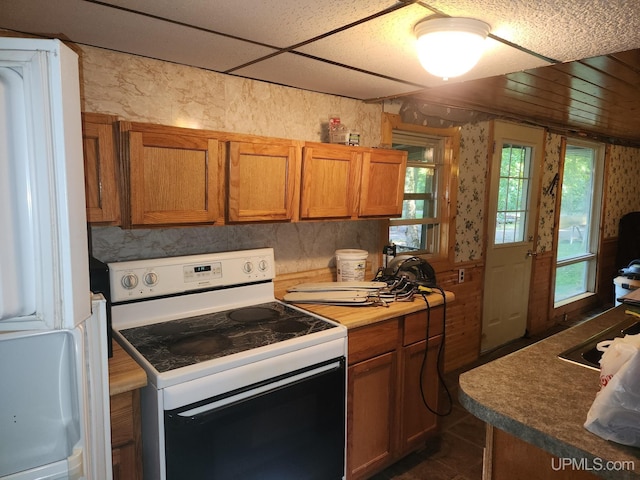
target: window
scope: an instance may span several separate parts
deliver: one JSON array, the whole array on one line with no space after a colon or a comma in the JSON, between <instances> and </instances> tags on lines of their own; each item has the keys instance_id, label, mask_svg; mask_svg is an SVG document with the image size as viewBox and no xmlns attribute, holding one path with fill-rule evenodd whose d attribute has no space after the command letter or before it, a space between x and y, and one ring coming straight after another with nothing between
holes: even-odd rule
<instances>
[{"instance_id":1,"label":"window","mask_svg":"<svg viewBox=\"0 0 640 480\"><path fill-rule=\"evenodd\" d=\"M556 307L581 298L595 291L597 256L599 241L599 233L603 177L603 148L599 145L569 140L566 144L565 149L560 199L556 261L554 302Z\"/></svg>"},{"instance_id":2,"label":"window","mask_svg":"<svg viewBox=\"0 0 640 480\"><path fill-rule=\"evenodd\" d=\"M523 242L526 231L529 193L532 147L509 144L503 144L498 182L498 198L497 202L495 240L496 245L508 243Z\"/></svg>"},{"instance_id":3,"label":"window","mask_svg":"<svg viewBox=\"0 0 640 480\"><path fill-rule=\"evenodd\" d=\"M402 218L390 220L389 239L396 244L398 253L407 252L412 252L435 254L439 253L440 226L441 222L439 207L438 188L442 183L443 152L442 139L416 133L394 130L392 148L406 150L408 154L402 214Z\"/></svg>"},{"instance_id":4,"label":"window","mask_svg":"<svg viewBox=\"0 0 640 480\"><path fill-rule=\"evenodd\" d=\"M383 114L383 142L392 148L407 151L408 156L402 215L401 218L391 219L389 223L389 238L397 247L397 253L425 254L430 257L448 259L449 249L453 244L454 229L449 228L450 210L452 201L451 193L456 191L458 185L453 185L452 166L455 160L459 142L459 128L438 129L402 123L397 115Z\"/></svg>"}]
</instances>

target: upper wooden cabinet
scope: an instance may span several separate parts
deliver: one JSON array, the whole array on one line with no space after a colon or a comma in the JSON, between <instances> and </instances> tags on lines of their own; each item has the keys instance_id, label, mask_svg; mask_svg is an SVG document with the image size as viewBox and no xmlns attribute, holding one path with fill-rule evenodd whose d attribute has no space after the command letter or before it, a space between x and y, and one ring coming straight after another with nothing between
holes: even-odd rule
<instances>
[{"instance_id":1,"label":"upper wooden cabinet","mask_svg":"<svg viewBox=\"0 0 640 480\"><path fill-rule=\"evenodd\" d=\"M406 163L407 165L407 151L371 149L363 153L363 161L359 211L359 216L400 216L402 212L402 206L404 194Z\"/></svg>"},{"instance_id":2,"label":"upper wooden cabinet","mask_svg":"<svg viewBox=\"0 0 640 480\"><path fill-rule=\"evenodd\" d=\"M384 150L328 144L306 143L304 148L302 164L302 181L300 219L380 217L397 216L401 214L403 197L407 154L402 151Z\"/></svg>"},{"instance_id":3,"label":"upper wooden cabinet","mask_svg":"<svg viewBox=\"0 0 640 480\"><path fill-rule=\"evenodd\" d=\"M223 223L224 203L224 144L216 136L215 132L147 124L121 122L120 128L122 143L124 195L127 200L123 222L126 226L172 225L206 224Z\"/></svg>"},{"instance_id":4,"label":"upper wooden cabinet","mask_svg":"<svg viewBox=\"0 0 640 480\"><path fill-rule=\"evenodd\" d=\"M359 152L353 148L336 145L307 143L304 148L302 170L301 209L300 216L304 219L329 218L348 218L354 216L357 209L357 196L361 165Z\"/></svg>"},{"instance_id":5,"label":"upper wooden cabinet","mask_svg":"<svg viewBox=\"0 0 640 480\"><path fill-rule=\"evenodd\" d=\"M228 146L228 172L227 221L232 222L280 221L292 221L297 211L297 202L299 198L299 184L296 180L300 175L300 147L293 141L276 141L255 139L251 141L229 141Z\"/></svg>"},{"instance_id":6,"label":"upper wooden cabinet","mask_svg":"<svg viewBox=\"0 0 640 480\"><path fill-rule=\"evenodd\" d=\"M294 222L303 220L344 219L400 216L402 209L407 152L291 140L134 122L117 122L112 115L83 114L84 141L88 222L121 226L125 228L180 225L203 225L275 221Z\"/></svg>"},{"instance_id":7,"label":"upper wooden cabinet","mask_svg":"<svg viewBox=\"0 0 640 480\"><path fill-rule=\"evenodd\" d=\"M85 180L86 210L88 222L98 224L118 225L120 221L120 196L117 180L118 160L115 136L115 124L118 118L108 115L89 113L82 113L82 119Z\"/></svg>"}]
</instances>

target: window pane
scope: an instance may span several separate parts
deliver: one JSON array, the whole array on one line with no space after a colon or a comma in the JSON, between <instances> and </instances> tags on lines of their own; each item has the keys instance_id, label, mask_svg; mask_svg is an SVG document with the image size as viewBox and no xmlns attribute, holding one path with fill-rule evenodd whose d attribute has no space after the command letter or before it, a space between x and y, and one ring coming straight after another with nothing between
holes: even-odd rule
<instances>
[{"instance_id":1,"label":"window pane","mask_svg":"<svg viewBox=\"0 0 640 480\"><path fill-rule=\"evenodd\" d=\"M556 268L556 284L555 289L554 302L558 302L572 297L587 292L587 281L588 261L577 263Z\"/></svg>"},{"instance_id":2,"label":"window pane","mask_svg":"<svg viewBox=\"0 0 640 480\"><path fill-rule=\"evenodd\" d=\"M505 144L502 149L496 219L496 227L495 244L521 242L525 240L529 190L529 167L532 148L523 146Z\"/></svg>"},{"instance_id":3,"label":"window pane","mask_svg":"<svg viewBox=\"0 0 640 480\"><path fill-rule=\"evenodd\" d=\"M403 146L402 150L407 150L408 154L408 163L433 163L434 157L434 147L412 146ZM394 143L393 148L398 149L399 145Z\"/></svg>"},{"instance_id":4,"label":"window pane","mask_svg":"<svg viewBox=\"0 0 640 480\"><path fill-rule=\"evenodd\" d=\"M435 176L434 168L422 167L407 167L405 179L405 193L433 193L434 190Z\"/></svg>"},{"instance_id":5,"label":"window pane","mask_svg":"<svg viewBox=\"0 0 640 480\"><path fill-rule=\"evenodd\" d=\"M440 243L440 203L438 199L441 194L439 191L444 169L444 139L420 133L393 130L392 148L407 151L408 157L404 193L402 217L391 219L389 234L390 240L396 244L399 252L439 253Z\"/></svg>"},{"instance_id":6,"label":"window pane","mask_svg":"<svg viewBox=\"0 0 640 480\"><path fill-rule=\"evenodd\" d=\"M390 226L390 240L397 246L397 253L409 253L417 251L425 251L428 253L434 253L438 251L439 231L439 225L435 224L417 224L415 225L404 225Z\"/></svg>"},{"instance_id":7,"label":"window pane","mask_svg":"<svg viewBox=\"0 0 640 480\"><path fill-rule=\"evenodd\" d=\"M565 161L561 201L557 257L558 260L564 260L580 256L590 252L590 238L592 202L595 170L594 149L588 148L567 146Z\"/></svg>"},{"instance_id":8,"label":"window pane","mask_svg":"<svg viewBox=\"0 0 640 480\"><path fill-rule=\"evenodd\" d=\"M427 210L432 210L432 202L426 202L423 200L403 200L403 206L402 219L418 219L425 218L425 216L429 216L429 211L425 212L425 203Z\"/></svg>"},{"instance_id":9,"label":"window pane","mask_svg":"<svg viewBox=\"0 0 640 480\"><path fill-rule=\"evenodd\" d=\"M560 205L556 260L556 285L554 297L556 303L571 301L572 297L596 291L596 274L603 175L603 151L599 146L567 143L563 163L563 177L560 195Z\"/></svg>"}]
</instances>

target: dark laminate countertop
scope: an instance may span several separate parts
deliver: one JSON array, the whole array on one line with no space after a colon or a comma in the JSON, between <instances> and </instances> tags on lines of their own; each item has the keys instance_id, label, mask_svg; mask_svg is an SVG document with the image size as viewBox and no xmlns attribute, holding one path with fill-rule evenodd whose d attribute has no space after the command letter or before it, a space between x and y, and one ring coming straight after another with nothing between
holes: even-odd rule
<instances>
[{"instance_id":1,"label":"dark laminate countertop","mask_svg":"<svg viewBox=\"0 0 640 480\"><path fill-rule=\"evenodd\" d=\"M499 359L469 371L460 376L460 400L463 406L481 420L547 451L560 458L585 458L588 464L612 461L616 462L631 461L634 466L634 471L592 471L604 478L640 478L640 448L628 447L605 440L587 431L583 426L588 411L599 388L599 372L559 359L558 354L626 318L624 305L610 310L588 321Z\"/></svg>"}]
</instances>

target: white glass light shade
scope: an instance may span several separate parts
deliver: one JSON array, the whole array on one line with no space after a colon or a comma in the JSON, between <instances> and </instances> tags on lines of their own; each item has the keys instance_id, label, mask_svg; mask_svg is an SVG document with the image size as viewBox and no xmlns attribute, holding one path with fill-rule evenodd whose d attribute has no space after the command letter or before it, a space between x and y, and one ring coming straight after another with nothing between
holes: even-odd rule
<instances>
[{"instance_id":1,"label":"white glass light shade","mask_svg":"<svg viewBox=\"0 0 640 480\"><path fill-rule=\"evenodd\" d=\"M424 69L433 75L446 79L462 75L473 68L482 55L486 38L490 29L489 25L479 20L467 18L432 18L416 24L414 31L417 37L417 47L418 57Z\"/></svg>"}]
</instances>

